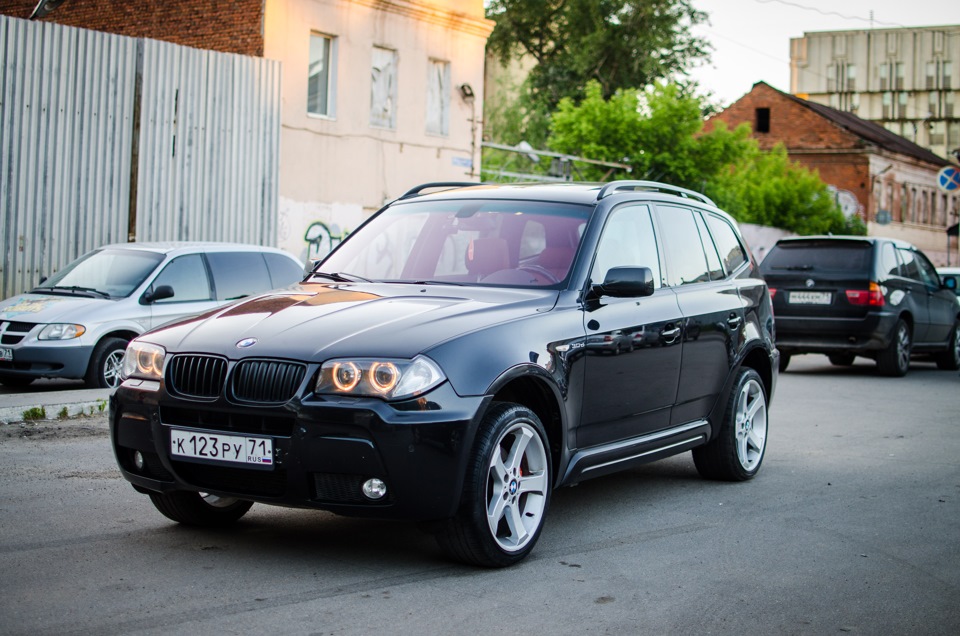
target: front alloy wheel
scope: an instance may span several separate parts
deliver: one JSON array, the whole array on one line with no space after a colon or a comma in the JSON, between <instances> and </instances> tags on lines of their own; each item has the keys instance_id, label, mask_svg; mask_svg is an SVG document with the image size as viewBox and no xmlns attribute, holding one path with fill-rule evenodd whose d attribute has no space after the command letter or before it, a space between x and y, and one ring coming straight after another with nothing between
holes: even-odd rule
<instances>
[{"instance_id":1,"label":"front alloy wheel","mask_svg":"<svg viewBox=\"0 0 960 636\"><path fill-rule=\"evenodd\" d=\"M532 550L540 534L550 498L552 479L552 468L545 432L539 419L533 412L518 404L498 403L491 407L479 430L474 454L468 467L460 511L440 528L436 538L441 547L453 558L467 563L488 567L503 567L520 561Z\"/></svg>"}]
</instances>

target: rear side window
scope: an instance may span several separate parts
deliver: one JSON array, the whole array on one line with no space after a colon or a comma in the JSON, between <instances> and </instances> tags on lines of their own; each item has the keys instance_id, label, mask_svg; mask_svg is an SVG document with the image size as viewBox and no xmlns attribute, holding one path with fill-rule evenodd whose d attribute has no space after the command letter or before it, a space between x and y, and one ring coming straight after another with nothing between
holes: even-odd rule
<instances>
[{"instance_id":1,"label":"rear side window","mask_svg":"<svg viewBox=\"0 0 960 636\"><path fill-rule=\"evenodd\" d=\"M725 269L728 274L733 271L748 260L745 250L736 233L726 220L711 214L707 214L706 219Z\"/></svg>"},{"instance_id":2,"label":"rear side window","mask_svg":"<svg viewBox=\"0 0 960 636\"><path fill-rule=\"evenodd\" d=\"M664 236L664 247L667 265L667 280L669 285L676 286L709 281L706 258L692 210L674 206L658 205L660 223Z\"/></svg>"},{"instance_id":3,"label":"rear side window","mask_svg":"<svg viewBox=\"0 0 960 636\"><path fill-rule=\"evenodd\" d=\"M889 243L884 243L881 248L880 261L880 270L883 274L891 276L900 276L900 269L894 246Z\"/></svg>"},{"instance_id":4,"label":"rear side window","mask_svg":"<svg viewBox=\"0 0 960 636\"><path fill-rule=\"evenodd\" d=\"M234 300L266 291L273 288L272 282L263 257L259 252L217 252L206 254L213 276L217 299L227 301Z\"/></svg>"},{"instance_id":5,"label":"rear side window","mask_svg":"<svg viewBox=\"0 0 960 636\"><path fill-rule=\"evenodd\" d=\"M779 244L772 249L763 262L762 268L764 272L813 271L869 274L871 267L872 246L868 243L841 242L829 243L815 243L797 242Z\"/></svg>"},{"instance_id":6,"label":"rear side window","mask_svg":"<svg viewBox=\"0 0 960 636\"><path fill-rule=\"evenodd\" d=\"M263 256L266 262L271 282L271 288L278 288L285 287L303 279L303 268L294 261L280 254L265 252Z\"/></svg>"}]
</instances>

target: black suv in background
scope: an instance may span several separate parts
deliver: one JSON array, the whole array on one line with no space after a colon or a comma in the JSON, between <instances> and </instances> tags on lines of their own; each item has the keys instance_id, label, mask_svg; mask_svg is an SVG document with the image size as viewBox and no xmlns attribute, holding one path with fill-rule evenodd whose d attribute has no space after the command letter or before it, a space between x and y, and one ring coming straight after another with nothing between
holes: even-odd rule
<instances>
[{"instance_id":1,"label":"black suv in background","mask_svg":"<svg viewBox=\"0 0 960 636\"><path fill-rule=\"evenodd\" d=\"M874 359L881 374L900 377L907 373L912 354L932 354L941 369L957 370L960 365L960 308L953 291L955 280L943 283L927 257L913 245L902 241L882 238L819 236L782 239L772 248L760 266L773 296L777 346L781 353L780 370L785 370L792 355L811 353L826 354L834 365L851 365L857 355Z\"/></svg>"},{"instance_id":2,"label":"black suv in background","mask_svg":"<svg viewBox=\"0 0 960 636\"><path fill-rule=\"evenodd\" d=\"M228 524L245 515L252 502L329 510L344 515L423 520L452 558L486 566L506 566L527 556L539 537L554 489L690 450L697 470L706 478L739 481L755 477L765 455L768 406L778 377L772 309L767 288L731 217L697 193L651 182L616 182L604 185L528 185L426 184L410 191L369 219L323 260L299 286L243 300L228 307L144 334L129 344L123 366L124 380L110 403L111 440L123 476L171 520L194 525Z\"/></svg>"}]
</instances>

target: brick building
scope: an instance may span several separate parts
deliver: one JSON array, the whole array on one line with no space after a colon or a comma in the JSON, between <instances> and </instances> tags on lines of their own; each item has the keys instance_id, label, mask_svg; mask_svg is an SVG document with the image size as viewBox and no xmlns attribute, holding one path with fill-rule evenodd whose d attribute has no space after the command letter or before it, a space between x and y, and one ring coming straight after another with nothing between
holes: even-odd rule
<instances>
[{"instance_id":1,"label":"brick building","mask_svg":"<svg viewBox=\"0 0 960 636\"><path fill-rule=\"evenodd\" d=\"M136 0L65 0L40 20L128 36L161 40L190 47L277 60L282 64L281 96L278 246L304 257L322 256L342 237L388 200L423 182L475 180L479 173L485 45L495 23L486 19L482 0ZM37 4L37 0L0 0L0 14L27 19Z\"/></svg>"},{"instance_id":2,"label":"brick building","mask_svg":"<svg viewBox=\"0 0 960 636\"><path fill-rule=\"evenodd\" d=\"M825 182L837 189L838 201L845 212L859 214L868 224L868 234L906 239L919 246L939 264L946 263L947 245L946 228L956 222L960 208L960 197L943 193L937 189L937 173L948 161L875 123L864 120L848 112L841 111L782 92L763 82L757 82L751 91L707 122L723 121L731 128L748 122L761 148L770 149L777 143L784 144L791 159L817 171Z\"/></svg>"}]
</instances>

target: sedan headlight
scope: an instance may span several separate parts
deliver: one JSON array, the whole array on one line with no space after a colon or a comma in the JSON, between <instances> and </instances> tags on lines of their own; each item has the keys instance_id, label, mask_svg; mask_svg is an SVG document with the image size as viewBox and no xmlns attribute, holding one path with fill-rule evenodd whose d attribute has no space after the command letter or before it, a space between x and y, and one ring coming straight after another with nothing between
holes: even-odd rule
<instances>
[{"instance_id":1,"label":"sedan headlight","mask_svg":"<svg viewBox=\"0 0 960 636\"><path fill-rule=\"evenodd\" d=\"M124 380L130 377L148 378L158 380L162 378L165 350L159 346L144 342L132 341L127 347L123 361L121 375Z\"/></svg>"},{"instance_id":2,"label":"sedan headlight","mask_svg":"<svg viewBox=\"0 0 960 636\"><path fill-rule=\"evenodd\" d=\"M81 336L85 333L85 326L77 324L68 324L54 323L45 326L38 335L38 340L65 340L77 338Z\"/></svg>"},{"instance_id":3,"label":"sedan headlight","mask_svg":"<svg viewBox=\"0 0 960 636\"><path fill-rule=\"evenodd\" d=\"M397 400L417 396L435 387L444 381L445 377L437 364L423 355L411 360L385 359L336 359L325 362L322 366L316 385L316 393L321 394L378 397L390 400Z\"/></svg>"}]
</instances>

